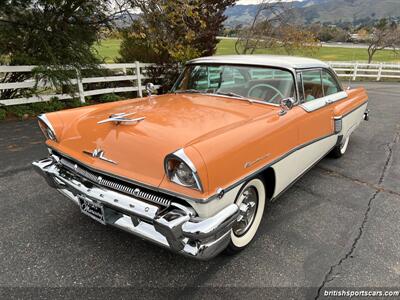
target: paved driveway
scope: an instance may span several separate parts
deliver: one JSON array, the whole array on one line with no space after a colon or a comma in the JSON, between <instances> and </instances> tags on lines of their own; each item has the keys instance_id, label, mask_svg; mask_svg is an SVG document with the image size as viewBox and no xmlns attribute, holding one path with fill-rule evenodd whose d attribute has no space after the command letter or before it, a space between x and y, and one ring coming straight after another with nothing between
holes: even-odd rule
<instances>
[{"instance_id":1,"label":"paved driveway","mask_svg":"<svg viewBox=\"0 0 400 300\"><path fill-rule=\"evenodd\" d=\"M113 228L103 226L82 215L74 204L52 190L31 168L30 161L47 156L41 135L34 121L0 123L0 287L30 287L30 289L0 289L0 297L12 293L20 295L46 295L71 297L83 293L89 298L99 294L112 297L117 294L148 296L160 295L172 298L185 298L191 294L200 299L206 296L238 298L277 297L311 298L322 297L326 288L339 287L400 287L400 84L371 83L367 85L370 97L371 121L363 123L353 136L346 155L340 160L325 158L296 184L281 198L269 206L255 242L243 252L234 257L220 256L209 262L201 262L179 256ZM95 287L124 287L127 289L110 289L100 290ZM80 287L94 287L88 291Z\"/></svg>"}]
</instances>

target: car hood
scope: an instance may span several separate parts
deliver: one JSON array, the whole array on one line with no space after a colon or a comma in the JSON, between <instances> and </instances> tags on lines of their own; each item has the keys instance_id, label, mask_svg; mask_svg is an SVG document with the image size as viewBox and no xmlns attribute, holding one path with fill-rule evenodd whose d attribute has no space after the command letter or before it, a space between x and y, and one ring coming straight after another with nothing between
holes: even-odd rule
<instances>
[{"instance_id":1,"label":"car hood","mask_svg":"<svg viewBox=\"0 0 400 300\"><path fill-rule=\"evenodd\" d=\"M61 121L62 125L55 126L60 142L52 144L57 150L90 166L110 173L154 186L159 186L164 176L164 158L169 154L181 148L186 148L212 136L224 134L227 130L231 130L260 116L272 113L276 108L271 106L218 96L194 94L170 94L161 96L130 100L85 107L73 110L49 114L52 123ZM136 113L128 118L134 118L145 117L143 121L135 124L97 123L119 113ZM93 151L96 149L102 149L106 158L115 162L115 164L96 158L84 153Z\"/></svg>"}]
</instances>

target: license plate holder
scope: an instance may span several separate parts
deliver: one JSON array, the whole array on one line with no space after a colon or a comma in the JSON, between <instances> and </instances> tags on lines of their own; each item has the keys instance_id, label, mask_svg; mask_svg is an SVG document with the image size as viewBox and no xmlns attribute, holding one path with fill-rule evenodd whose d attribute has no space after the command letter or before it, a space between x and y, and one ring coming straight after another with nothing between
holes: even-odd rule
<instances>
[{"instance_id":1,"label":"license plate holder","mask_svg":"<svg viewBox=\"0 0 400 300\"><path fill-rule=\"evenodd\" d=\"M95 202L85 197L78 196L79 202L79 204L81 212L104 225L106 225L105 218L104 207L101 203Z\"/></svg>"}]
</instances>

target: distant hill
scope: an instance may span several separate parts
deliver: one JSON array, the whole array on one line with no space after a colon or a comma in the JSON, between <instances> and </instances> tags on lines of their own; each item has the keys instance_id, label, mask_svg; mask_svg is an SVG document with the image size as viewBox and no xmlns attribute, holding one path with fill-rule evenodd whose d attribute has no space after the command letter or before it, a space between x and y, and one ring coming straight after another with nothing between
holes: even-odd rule
<instances>
[{"instance_id":1,"label":"distant hill","mask_svg":"<svg viewBox=\"0 0 400 300\"><path fill-rule=\"evenodd\" d=\"M400 18L400 0L306 0L301 2L297 1L293 2L295 9L297 23L329 22L333 23L344 22L351 22L362 19L379 19L385 17L391 17ZM226 24L229 28L241 24L249 24L254 16L257 9L257 5L237 5L226 10L227 19Z\"/></svg>"}]
</instances>

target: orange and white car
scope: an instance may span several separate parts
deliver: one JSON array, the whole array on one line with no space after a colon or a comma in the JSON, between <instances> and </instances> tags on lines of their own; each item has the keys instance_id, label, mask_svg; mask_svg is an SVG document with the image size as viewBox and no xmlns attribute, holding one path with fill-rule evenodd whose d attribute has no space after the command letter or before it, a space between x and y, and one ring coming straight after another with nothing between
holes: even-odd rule
<instances>
[{"instance_id":1,"label":"orange and white car","mask_svg":"<svg viewBox=\"0 0 400 300\"><path fill-rule=\"evenodd\" d=\"M303 58L272 56L216 56L197 59L189 62L169 94L84 107L39 116L39 124L47 139L46 143L50 154L48 158L32 163L50 185L75 202L84 214L101 223L114 226L182 254L201 259L210 259L225 249L229 253L239 252L252 241L261 222L266 202L277 198L294 182L328 153L338 158L345 153L352 133L363 119L368 119L367 101L368 97L364 88L344 90L333 70L321 61Z\"/></svg>"}]
</instances>

